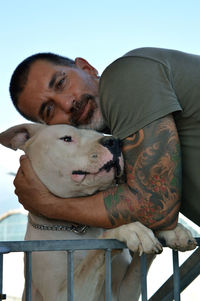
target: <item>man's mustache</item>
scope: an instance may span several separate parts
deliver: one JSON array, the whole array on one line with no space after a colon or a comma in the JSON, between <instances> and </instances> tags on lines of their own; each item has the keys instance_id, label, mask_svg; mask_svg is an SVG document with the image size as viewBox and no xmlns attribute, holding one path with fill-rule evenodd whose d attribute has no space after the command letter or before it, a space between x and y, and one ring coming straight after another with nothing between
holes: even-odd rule
<instances>
[{"instance_id":1,"label":"man's mustache","mask_svg":"<svg viewBox=\"0 0 200 301\"><path fill-rule=\"evenodd\" d=\"M70 121L72 125L77 126L79 125L79 120L85 108L85 106L88 104L89 100L91 104L92 103L90 111L89 110L88 115L84 121L84 124L88 124L93 115L94 112L97 107L96 101L94 96L90 94L82 94L79 100L77 100L74 102L72 107L70 111L71 113L71 117Z\"/></svg>"}]
</instances>

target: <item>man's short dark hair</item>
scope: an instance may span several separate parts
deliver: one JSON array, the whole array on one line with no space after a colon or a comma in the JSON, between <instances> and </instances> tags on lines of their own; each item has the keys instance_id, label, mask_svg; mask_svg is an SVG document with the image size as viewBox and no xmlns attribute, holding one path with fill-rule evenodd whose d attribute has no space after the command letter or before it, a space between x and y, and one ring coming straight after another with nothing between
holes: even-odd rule
<instances>
[{"instance_id":1,"label":"man's short dark hair","mask_svg":"<svg viewBox=\"0 0 200 301\"><path fill-rule=\"evenodd\" d=\"M33 63L39 60L44 60L49 62L55 65L62 65L71 67L75 66L75 62L72 60L66 57L61 56L53 53L39 53L31 56L27 58L19 64L13 73L11 78L10 85L9 89L11 98L14 105L17 110L22 116L31 121L37 122L39 120L37 120L31 116L28 116L21 111L18 106L18 97L25 87L28 77L30 69Z\"/></svg>"}]
</instances>

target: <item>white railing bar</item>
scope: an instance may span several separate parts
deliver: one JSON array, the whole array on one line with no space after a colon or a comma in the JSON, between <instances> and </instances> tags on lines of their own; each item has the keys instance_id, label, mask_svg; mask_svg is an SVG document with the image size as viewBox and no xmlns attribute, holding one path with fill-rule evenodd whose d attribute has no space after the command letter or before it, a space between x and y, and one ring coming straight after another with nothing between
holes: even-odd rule
<instances>
[{"instance_id":1,"label":"white railing bar","mask_svg":"<svg viewBox=\"0 0 200 301\"><path fill-rule=\"evenodd\" d=\"M179 262L178 251L172 250L173 258L173 276L174 292L174 301L180 301L180 279Z\"/></svg>"},{"instance_id":2,"label":"white railing bar","mask_svg":"<svg viewBox=\"0 0 200 301\"><path fill-rule=\"evenodd\" d=\"M141 293L142 301L146 301L148 300L147 297L147 265L146 254L143 253L140 258L140 265L141 281Z\"/></svg>"},{"instance_id":3,"label":"white railing bar","mask_svg":"<svg viewBox=\"0 0 200 301\"><path fill-rule=\"evenodd\" d=\"M77 240L45 240L23 241L6 241L0 242L0 253L2 248L3 247L9 250L9 252L24 252L45 251L57 251L80 250L90 250L97 249L95 250L102 249L102 250L109 249L123 249L128 247L125 244L114 239L81 239Z\"/></svg>"},{"instance_id":4,"label":"white railing bar","mask_svg":"<svg viewBox=\"0 0 200 301\"><path fill-rule=\"evenodd\" d=\"M25 252L25 301L31 301L31 270L32 266L31 263L32 256L32 252Z\"/></svg>"},{"instance_id":5,"label":"white railing bar","mask_svg":"<svg viewBox=\"0 0 200 301\"><path fill-rule=\"evenodd\" d=\"M111 249L106 249L105 254L105 301L111 301Z\"/></svg>"}]
</instances>

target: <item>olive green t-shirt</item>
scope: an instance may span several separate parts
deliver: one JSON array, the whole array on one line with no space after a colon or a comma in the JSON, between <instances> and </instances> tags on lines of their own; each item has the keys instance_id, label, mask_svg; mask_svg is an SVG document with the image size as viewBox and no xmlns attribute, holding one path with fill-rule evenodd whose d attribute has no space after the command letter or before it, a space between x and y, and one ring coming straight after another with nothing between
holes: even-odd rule
<instances>
[{"instance_id":1,"label":"olive green t-shirt","mask_svg":"<svg viewBox=\"0 0 200 301\"><path fill-rule=\"evenodd\" d=\"M122 139L136 132L148 124L159 118L163 117L171 113L173 114L177 128L181 144L183 177L182 186L182 201L181 212L190 219L200 226L200 56L184 53L179 51L154 48L142 48L131 51L108 66L101 76L100 83L100 99L102 114L112 134Z\"/></svg>"}]
</instances>

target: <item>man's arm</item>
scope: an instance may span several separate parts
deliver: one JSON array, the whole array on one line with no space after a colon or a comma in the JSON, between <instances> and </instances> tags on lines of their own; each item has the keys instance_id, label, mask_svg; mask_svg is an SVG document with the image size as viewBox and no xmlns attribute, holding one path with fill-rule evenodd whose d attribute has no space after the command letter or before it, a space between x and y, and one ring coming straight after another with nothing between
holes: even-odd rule
<instances>
[{"instance_id":1,"label":"man's arm","mask_svg":"<svg viewBox=\"0 0 200 301\"><path fill-rule=\"evenodd\" d=\"M137 220L152 229L171 229L176 225L178 212L180 207L181 193L181 156L179 139L173 117L170 115L153 122L142 129L135 134L125 139L123 145L123 153L125 160L125 169L127 185L117 187L104 192L104 200L106 209L108 213L109 219L112 225L118 225L122 221L126 224Z\"/></svg>"},{"instance_id":2,"label":"man's arm","mask_svg":"<svg viewBox=\"0 0 200 301\"><path fill-rule=\"evenodd\" d=\"M123 140L123 152L125 161L126 183L88 197L73 198L65 199L59 198L49 193L47 189L42 185L35 175L27 158L22 160L20 169L14 182L19 199L26 209L50 218L59 219L96 226L107 228L111 228L138 220L150 228L155 229L171 229L176 225L178 212L180 205L181 181L181 158L179 141L177 131L172 116L166 116L148 125L135 134Z\"/></svg>"}]
</instances>

